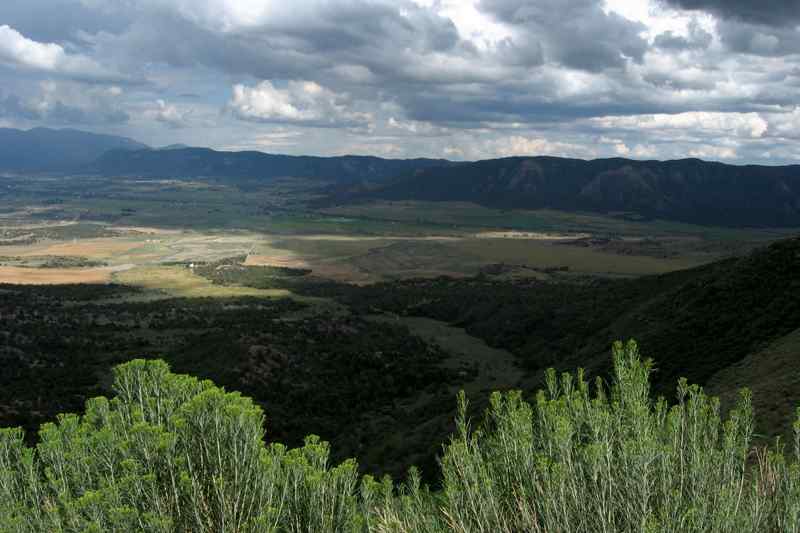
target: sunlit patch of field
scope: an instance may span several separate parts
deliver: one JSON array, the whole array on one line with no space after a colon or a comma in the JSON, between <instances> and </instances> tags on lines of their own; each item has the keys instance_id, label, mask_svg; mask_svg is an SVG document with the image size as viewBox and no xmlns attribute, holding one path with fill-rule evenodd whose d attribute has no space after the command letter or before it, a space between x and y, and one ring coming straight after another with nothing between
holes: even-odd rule
<instances>
[{"instance_id":1,"label":"sunlit patch of field","mask_svg":"<svg viewBox=\"0 0 800 533\"><path fill-rule=\"evenodd\" d=\"M172 297L219 297L226 298L247 296L269 298L287 297L291 295L289 291L278 289L263 290L243 287L216 285L204 278L193 273L191 268L184 266L147 266L133 269L115 274L112 279L117 283L158 291Z\"/></svg>"},{"instance_id":2,"label":"sunlit patch of field","mask_svg":"<svg viewBox=\"0 0 800 533\"><path fill-rule=\"evenodd\" d=\"M183 230L175 229L169 229L152 227L136 226L114 226L109 228L119 232L127 233L153 235L179 235L183 233Z\"/></svg>"},{"instance_id":3,"label":"sunlit patch of field","mask_svg":"<svg viewBox=\"0 0 800 533\"><path fill-rule=\"evenodd\" d=\"M682 232L685 227L629 223L602 216L546 212L511 212L491 210L468 204L390 203L352 208L354 218L317 214L310 218L292 214L264 217L262 229L208 229L212 220L204 220L204 225L159 227L156 220L143 216L124 224L81 223L77 225L65 219L51 224L74 224L59 232L49 230L37 243L3 246L0 255L26 257L79 257L113 266L135 264L136 271L161 272L151 280L141 280L144 285L155 288L156 283L164 283L169 291L185 293L224 292L231 288L210 288L188 283L185 272L177 277L164 268L177 264L206 263L244 256L246 266L266 266L311 269L313 277L360 284L410 277L473 276L489 265L503 264L535 269L565 268L580 274L629 275L656 274L690 267L717 258L714 254L682 253L697 246L701 236ZM641 242L646 227L658 232L674 231L677 239L693 239L669 257L674 248ZM582 246L567 241L597 236L595 232L617 231L627 228L631 233L618 233L607 250L593 241ZM85 266L87 279L98 280L99 274ZM109 214L128 204L112 205ZM9 266L29 267L35 264L13 263ZM139 206L140 213L149 213L147 206ZM54 277L55 271L40 276ZM238 223L238 218L224 224Z\"/></svg>"},{"instance_id":4,"label":"sunlit patch of field","mask_svg":"<svg viewBox=\"0 0 800 533\"><path fill-rule=\"evenodd\" d=\"M353 235L338 235L319 234L315 235L300 235L288 237L292 240L303 241L321 241L344 242L376 242L399 241L436 241L449 242L461 240L461 237L442 235L416 236L375 236Z\"/></svg>"},{"instance_id":5,"label":"sunlit patch of field","mask_svg":"<svg viewBox=\"0 0 800 533\"><path fill-rule=\"evenodd\" d=\"M10 218L13 218L14 214L5 214L0 216L0 230L7 230L11 229L16 230L30 230L41 229L60 228L77 225L79 223L75 221L64 221L46 222L30 223L8 224Z\"/></svg>"},{"instance_id":6,"label":"sunlit patch of field","mask_svg":"<svg viewBox=\"0 0 800 533\"><path fill-rule=\"evenodd\" d=\"M277 253L266 255L248 255L244 263L245 266L266 266L290 268L302 269L309 268L309 263L304 259L292 254L286 254Z\"/></svg>"},{"instance_id":7,"label":"sunlit patch of field","mask_svg":"<svg viewBox=\"0 0 800 533\"><path fill-rule=\"evenodd\" d=\"M582 239L591 237L590 233L556 233L532 232L511 230L509 231L487 231L476 233L474 237L480 239L516 239L546 241L565 241L577 239Z\"/></svg>"},{"instance_id":8,"label":"sunlit patch of field","mask_svg":"<svg viewBox=\"0 0 800 533\"><path fill-rule=\"evenodd\" d=\"M10 255L22 257L39 256L78 256L93 259L105 259L114 257L142 246L144 242L139 239L131 240L120 238L102 238L98 239L79 239L66 242L45 242L21 246L5 246L2 251L4 255Z\"/></svg>"},{"instance_id":9,"label":"sunlit patch of field","mask_svg":"<svg viewBox=\"0 0 800 533\"><path fill-rule=\"evenodd\" d=\"M557 244L533 240L509 239L468 239L449 245L452 256L467 255L486 263L501 263L525 265L542 269L568 267L571 272L587 274L601 274L631 276L664 273L697 266L703 262L694 257L662 258L643 256L623 256L585 247Z\"/></svg>"},{"instance_id":10,"label":"sunlit patch of field","mask_svg":"<svg viewBox=\"0 0 800 533\"><path fill-rule=\"evenodd\" d=\"M462 276L475 275L488 265L501 263L526 266L536 269L567 267L571 272L607 275L637 275L661 273L699 265L697 257L664 258L633 255L624 256L592 247L583 247L561 242L585 235L572 233L507 230L491 230L453 235L432 233L418 236L388 236L325 234L281 235L244 231L200 232L140 226L114 227L122 233L117 237L88 238L59 241L48 240L32 244L4 246L1 254L20 258L73 256L104 262L110 266L135 265L136 270L115 275L112 280L152 288L161 288L173 295L183 294L231 296L235 288L212 286L189 271L173 269L168 265L212 262L234 257L245 257L246 266L268 266L311 269L315 277L359 284L411 277ZM29 268L21 271L10 271L0 281L12 282L28 278L35 282L64 279L64 283L80 282L99 283L109 282L110 274L97 268L53 269L41 273ZM131 272L147 273L132 281L138 275ZM242 295L253 295L248 288Z\"/></svg>"},{"instance_id":11,"label":"sunlit patch of field","mask_svg":"<svg viewBox=\"0 0 800 533\"><path fill-rule=\"evenodd\" d=\"M121 269L117 267L75 268L35 268L8 266L0 266L0 283L27 285L89 284L103 284L111 282L112 275Z\"/></svg>"},{"instance_id":12,"label":"sunlit patch of field","mask_svg":"<svg viewBox=\"0 0 800 533\"><path fill-rule=\"evenodd\" d=\"M61 243L52 245L46 248L42 251L42 255L67 256L80 256L92 258L109 258L134 249L142 245L141 241L136 240L132 241L113 239L93 239L89 240L79 240L72 242Z\"/></svg>"},{"instance_id":13,"label":"sunlit patch of field","mask_svg":"<svg viewBox=\"0 0 800 533\"><path fill-rule=\"evenodd\" d=\"M379 239L333 239L285 238L274 245L301 258L319 276L347 282L363 283L408 277L465 276L477 274L485 266L495 264L521 265L537 269L545 269L565 267L574 273L620 276L628 276L663 273L696 266L702 262L695 257L662 258L645 256L624 256L592 248L559 243L562 239L541 239L534 235L527 238L516 235L504 237L505 232L497 232L497 238L464 237L438 240L385 238ZM259 258L264 263L269 259Z\"/></svg>"}]
</instances>

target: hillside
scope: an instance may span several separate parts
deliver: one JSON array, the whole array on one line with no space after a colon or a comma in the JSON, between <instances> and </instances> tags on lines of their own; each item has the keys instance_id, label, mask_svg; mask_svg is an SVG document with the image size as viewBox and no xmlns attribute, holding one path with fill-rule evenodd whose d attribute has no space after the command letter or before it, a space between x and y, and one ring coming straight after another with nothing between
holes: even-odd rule
<instances>
[{"instance_id":1,"label":"hillside","mask_svg":"<svg viewBox=\"0 0 800 533\"><path fill-rule=\"evenodd\" d=\"M255 151L233 152L218 151L206 148L186 148L177 147L167 150L116 150L105 154L88 167L91 171L107 175L137 175L161 177L189 177L250 178L259 180L281 177L295 177L321 179L343 182L382 181L400 175L431 167L451 165L449 161L426 159L394 160L365 156L322 157L275 155Z\"/></svg>"},{"instance_id":2,"label":"hillside","mask_svg":"<svg viewBox=\"0 0 800 533\"><path fill-rule=\"evenodd\" d=\"M745 257L731 258L690 270L633 279L592 278L558 270L541 279L508 279L488 272L472 278L443 278L396 281L360 287L302 275L279 275L265 268L209 263L196 271L217 285L233 284L268 289L289 289L305 303L287 299L233 298L179 298L149 301L136 290L122 286L74 286L52 287L0 286L0 425L21 425L30 430L61 412L77 410L87 398L107 393L112 366L142 356L167 360L176 370L215 380L219 385L248 394L269 413L269 434L289 445L300 445L305 434L314 433L332 442L335 460L358 456L364 472L403 474L412 463L421 466L426 479L435 480L441 444L453 430L456 391L467 390L477 412L483 408L491 390L523 389L528 395L542 386L546 368L586 368L589 376L610 377L609 345L617 338L638 338L642 351L656 360L652 381L654 391L673 401L679 376L702 385L711 385L728 400L741 384L767 388L773 376L791 376L800 370L792 335L800 325L800 237L764 247ZM770 393L759 406L775 406L758 431L765 434L785 434L791 415ZM793 383L782 379L773 392L792 391ZM310 303L334 299L318 309Z\"/></svg>"},{"instance_id":3,"label":"hillside","mask_svg":"<svg viewBox=\"0 0 800 533\"><path fill-rule=\"evenodd\" d=\"M577 210L626 214L639 218L653 218L727 226L800 226L800 166L737 166L691 159L668 161L637 161L617 158L588 161L550 157L513 157L454 166L424 169L396 180L382 187L357 191L347 190L334 195L329 202L344 203L373 199L447 201L465 201L491 207L529 209L550 208L571 211Z\"/></svg>"},{"instance_id":4,"label":"hillside","mask_svg":"<svg viewBox=\"0 0 800 533\"><path fill-rule=\"evenodd\" d=\"M771 435L779 435L788 443L794 441L793 428L788 424L786 415L800 406L800 369L797 365L800 361L800 328L791 333L767 344L765 348L754 352L732 366L727 367L713 375L709 380L706 388L708 393L720 397L723 410L731 408L738 398L738 388L747 387L753 391L753 404L757 417L756 431L761 434Z\"/></svg>"},{"instance_id":5,"label":"hillside","mask_svg":"<svg viewBox=\"0 0 800 533\"><path fill-rule=\"evenodd\" d=\"M680 375L704 386L714 380L717 391L721 391L719 374L753 356L800 327L800 237L777 242L744 257L728 259L690 270L626 280L605 280L565 276L559 281L536 281L512 283L491 278L415 280L360 287L320 288L316 294L335 294L339 300L364 313L380 310L405 316L423 316L457 325L494 347L512 351L526 370L525 387L531 389L541 385L542 371L551 365L564 370L580 366L599 376L608 373L607 347L615 338L632 337L658 362L653 378L654 392L672 398ZM763 430L771 434L784 433L788 427L787 413L781 413L779 420ZM760 376L738 373L737 386L762 380ZM796 357L783 357L788 365L783 371L800 370Z\"/></svg>"},{"instance_id":6,"label":"hillside","mask_svg":"<svg viewBox=\"0 0 800 533\"><path fill-rule=\"evenodd\" d=\"M146 149L147 146L128 138L108 135L103 135L69 129L59 129L35 128L27 131L0 127L0 171L47 171L64 172L77 169L94 161L108 150L118 150L122 151Z\"/></svg>"}]
</instances>

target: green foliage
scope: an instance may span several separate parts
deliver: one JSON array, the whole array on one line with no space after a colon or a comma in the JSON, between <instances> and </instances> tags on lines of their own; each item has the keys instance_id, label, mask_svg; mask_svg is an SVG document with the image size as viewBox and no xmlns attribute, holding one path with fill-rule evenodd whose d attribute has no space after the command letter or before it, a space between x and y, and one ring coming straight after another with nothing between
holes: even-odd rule
<instances>
[{"instance_id":1,"label":"green foliage","mask_svg":"<svg viewBox=\"0 0 800 533\"><path fill-rule=\"evenodd\" d=\"M356 469L351 462L330 470L327 465L328 448L311 438L304 448L287 452L281 445L263 446L263 413L251 400L190 377L171 374L165 362L137 360L115 369L115 399L96 398L87 402L85 415L62 415L56 424L44 424L35 450L24 447L22 431L12 428L0 431L0 530L18 532L67 531L237 531L333 531L354 520ZM317 524L312 530L304 525Z\"/></svg>"},{"instance_id":2,"label":"green foliage","mask_svg":"<svg viewBox=\"0 0 800 533\"><path fill-rule=\"evenodd\" d=\"M238 256L196 266L193 273L206 278L219 285L238 285L255 288L265 289L291 287L287 281L293 278L301 278L311 273L310 269L304 269L273 266L245 266L246 256Z\"/></svg>"},{"instance_id":3,"label":"green foliage","mask_svg":"<svg viewBox=\"0 0 800 533\"><path fill-rule=\"evenodd\" d=\"M651 363L640 359L636 343L614 345L614 383L609 389L599 380L593 389L581 376L548 374L547 390L539 392L533 404L525 403L519 393L493 394L484 428L472 431L465 416L466 400L461 397L457 432L445 450L442 461L443 489L432 518L430 498L412 480L389 505L382 505L376 531L541 532L721 532L800 531L800 470L796 456L788 462L779 443L774 450L752 450L751 445L753 418L749 393L743 390L738 407L722 422L717 399L707 397L700 388L680 381L677 404L671 407L662 399L651 401L649 386Z\"/></svg>"},{"instance_id":4,"label":"green foliage","mask_svg":"<svg viewBox=\"0 0 800 533\"><path fill-rule=\"evenodd\" d=\"M738 406L723 421L717 399L706 396L701 388L680 380L676 404L651 399L650 388L651 361L641 359L635 342L613 347L613 383L589 385L580 370L576 376L549 371L546 388L529 404L519 392L492 395L484 424L476 430L467 418L467 399L460 394L457 429L441 456L442 491L431 493L413 468L404 484L396 487L388 477L378 481L367 475L359 484L355 461L330 467L328 444L310 436L303 447L289 450L280 444L263 444L263 413L247 398L187 376L172 374L164 362L136 360L115 369L114 399L90 399L84 415L62 415L56 424L44 424L35 450L25 446L21 429L0 429L0 532L58 531L343 532L717 532L800 531L800 418L795 426L794 454L786 454L780 441L771 449L752 448L753 416L749 391L742 391Z\"/></svg>"}]
</instances>

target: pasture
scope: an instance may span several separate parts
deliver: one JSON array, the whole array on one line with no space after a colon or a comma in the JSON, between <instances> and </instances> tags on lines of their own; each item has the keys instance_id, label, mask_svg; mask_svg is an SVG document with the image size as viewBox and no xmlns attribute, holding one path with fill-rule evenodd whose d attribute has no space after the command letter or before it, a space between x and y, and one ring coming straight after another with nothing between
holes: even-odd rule
<instances>
[{"instance_id":1,"label":"pasture","mask_svg":"<svg viewBox=\"0 0 800 533\"><path fill-rule=\"evenodd\" d=\"M234 287L214 286L192 273L191 264L211 263L233 257L245 257L244 266L272 266L312 270L313 278L360 284L417 277L472 276L498 266L519 275L541 278L543 271L555 269L577 275L636 276L684 269L747 250L786 235L790 231L710 228L658 221L627 220L616 215L490 209L467 203L382 202L322 209L308 207L319 194L320 183L306 180L284 180L240 186L204 180L163 180L115 179L75 176L52 181L47 178L4 178L9 192L0 215L0 283L127 283L175 295L225 296L237 292ZM91 196L78 192L92 190Z\"/></svg>"}]
</instances>

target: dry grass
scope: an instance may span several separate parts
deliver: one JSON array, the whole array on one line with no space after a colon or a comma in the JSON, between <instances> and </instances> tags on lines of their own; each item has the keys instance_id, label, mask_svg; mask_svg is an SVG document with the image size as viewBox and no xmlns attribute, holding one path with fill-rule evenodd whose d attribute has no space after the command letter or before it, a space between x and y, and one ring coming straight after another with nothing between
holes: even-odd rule
<instances>
[{"instance_id":1,"label":"dry grass","mask_svg":"<svg viewBox=\"0 0 800 533\"><path fill-rule=\"evenodd\" d=\"M235 297L250 296L271 298L291 296L291 292L284 290L265 290L242 287L215 285L208 280L193 273L190 268L179 266L153 266L137 268L116 274L113 279L118 283L146 288L161 291L171 296L178 297Z\"/></svg>"},{"instance_id":2,"label":"dry grass","mask_svg":"<svg viewBox=\"0 0 800 533\"><path fill-rule=\"evenodd\" d=\"M110 258L142 246L143 242L139 240L132 240L113 238L103 238L99 239L89 239L55 243L38 243L33 245L5 247L3 251L5 255L24 257L35 256L79 256L94 259Z\"/></svg>"},{"instance_id":3,"label":"dry grass","mask_svg":"<svg viewBox=\"0 0 800 533\"><path fill-rule=\"evenodd\" d=\"M0 283L5 283L25 285L48 285L71 284L101 284L110 282L115 269L111 267L91 268L66 268L62 269L54 268L34 268L3 266L0 270Z\"/></svg>"},{"instance_id":4,"label":"dry grass","mask_svg":"<svg viewBox=\"0 0 800 533\"><path fill-rule=\"evenodd\" d=\"M248 255L244 263L245 266L267 266L291 268L296 268L301 269L309 267L309 263L305 260L293 254L281 254L279 253L274 255Z\"/></svg>"},{"instance_id":5,"label":"dry grass","mask_svg":"<svg viewBox=\"0 0 800 533\"><path fill-rule=\"evenodd\" d=\"M625 256L577 246L551 244L543 241L520 239L472 239L450 244L453 256L465 255L478 258L485 263L499 263L522 264L538 268L569 267L570 271L581 273L620 275L636 275L659 274L696 266L702 262L690 257L669 259L641 256Z\"/></svg>"},{"instance_id":6,"label":"dry grass","mask_svg":"<svg viewBox=\"0 0 800 533\"><path fill-rule=\"evenodd\" d=\"M110 229L122 232L136 233L152 235L181 235L185 231L178 229L168 229L151 227L135 226L113 226L108 228Z\"/></svg>"},{"instance_id":7,"label":"dry grass","mask_svg":"<svg viewBox=\"0 0 800 533\"><path fill-rule=\"evenodd\" d=\"M590 233L573 233L569 234L563 233L551 233L523 231L484 231L474 235L475 238L492 239L519 239L528 240L551 241L564 241L591 237Z\"/></svg>"}]
</instances>

